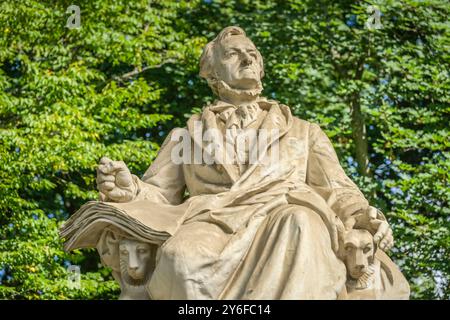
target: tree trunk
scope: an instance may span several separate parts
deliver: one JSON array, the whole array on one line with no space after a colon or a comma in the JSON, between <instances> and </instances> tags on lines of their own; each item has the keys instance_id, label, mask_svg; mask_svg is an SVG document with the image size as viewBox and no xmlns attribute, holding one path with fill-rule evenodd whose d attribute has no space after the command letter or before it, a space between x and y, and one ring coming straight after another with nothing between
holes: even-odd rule
<instances>
[{"instance_id":1,"label":"tree trunk","mask_svg":"<svg viewBox=\"0 0 450 320\"><path fill-rule=\"evenodd\" d=\"M366 127L365 123L364 114L362 113L360 101L360 94L359 90L352 93L350 101L351 111L351 115L352 133L355 146L355 153L356 159L358 166L358 172L363 176L367 176L370 174L369 169L369 165L368 148ZM363 55L357 64L357 68L355 72L354 79L358 81L362 79L362 77L364 70L365 57Z\"/></svg>"},{"instance_id":2,"label":"tree trunk","mask_svg":"<svg viewBox=\"0 0 450 320\"><path fill-rule=\"evenodd\" d=\"M369 176L369 165L368 148L366 128L363 114L361 110L359 99L359 93L355 93L351 101L352 133L355 146L355 153L356 159L358 166L358 171L361 175L365 176Z\"/></svg>"}]
</instances>

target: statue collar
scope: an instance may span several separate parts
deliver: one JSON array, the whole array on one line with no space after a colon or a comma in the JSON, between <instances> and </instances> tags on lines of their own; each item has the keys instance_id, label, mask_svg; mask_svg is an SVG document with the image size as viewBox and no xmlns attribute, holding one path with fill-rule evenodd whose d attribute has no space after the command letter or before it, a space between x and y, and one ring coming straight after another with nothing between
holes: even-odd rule
<instances>
[{"instance_id":1,"label":"statue collar","mask_svg":"<svg viewBox=\"0 0 450 320\"><path fill-rule=\"evenodd\" d=\"M261 153L265 154L272 144L280 139L289 131L293 124L293 117L288 106L281 104L274 100L268 100L264 98L260 98L256 102L260 108L267 112L258 130L266 130L269 134L268 143L263 146L266 150ZM217 128L217 114L225 111L229 109L233 111L237 109L237 107L228 103L219 100L210 105L204 107L202 114L197 114L190 118L187 124L187 128L193 138L194 143L203 151L203 147L202 135L199 136L195 135L195 125L196 121L201 121L203 131L212 128ZM251 164L242 176L238 172L237 167L232 164L225 163L222 165L233 182L242 181L246 179L255 169L258 164Z\"/></svg>"},{"instance_id":2,"label":"statue collar","mask_svg":"<svg viewBox=\"0 0 450 320\"><path fill-rule=\"evenodd\" d=\"M209 124L216 121L215 119L217 115L222 116L226 118L236 110L236 109L244 107L250 107L256 103L260 109L267 112L266 117L263 123L263 127L288 129L292 126L293 117L289 107L280 103L275 100L270 100L261 96L260 98L250 105L236 106L227 102L219 100L214 101L212 104L206 106L203 111L201 118Z\"/></svg>"},{"instance_id":3,"label":"statue collar","mask_svg":"<svg viewBox=\"0 0 450 320\"><path fill-rule=\"evenodd\" d=\"M220 113L229 109L237 109L239 106L234 105L230 103L218 99L213 102L213 103L206 106L205 109L208 108L210 112L216 113ZM259 107L264 110L269 111L272 105L279 105L278 101L272 100L268 100L268 99L264 97L259 97L254 103L258 104Z\"/></svg>"}]
</instances>

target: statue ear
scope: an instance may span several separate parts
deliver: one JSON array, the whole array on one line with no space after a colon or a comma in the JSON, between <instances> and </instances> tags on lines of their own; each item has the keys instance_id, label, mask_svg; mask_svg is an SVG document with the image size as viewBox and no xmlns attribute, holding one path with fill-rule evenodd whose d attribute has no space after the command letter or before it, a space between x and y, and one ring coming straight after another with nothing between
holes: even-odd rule
<instances>
[{"instance_id":1,"label":"statue ear","mask_svg":"<svg viewBox=\"0 0 450 320\"><path fill-rule=\"evenodd\" d=\"M213 69L214 61L213 63L214 57L214 51L213 49L214 45L212 41L205 46L200 59L200 68L199 73L200 77L204 78L205 79L211 78L214 72L214 67Z\"/></svg>"},{"instance_id":2,"label":"statue ear","mask_svg":"<svg viewBox=\"0 0 450 320\"><path fill-rule=\"evenodd\" d=\"M339 244L338 249L338 256L342 261L345 259L346 255L345 244L345 240L348 233L349 232L342 227L339 228L338 226L338 239Z\"/></svg>"},{"instance_id":3,"label":"statue ear","mask_svg":"<svg viewBox=\"0 0 450 320\"><path fill-rule=\"evenodd\" d=\"M261 69L260 76L260 80L261 78L262 80L265 75L264 66L263 58L261 54L258 49L256 49L259 61L259 62Z\"/></svg>"},{"instance_id":4,"label":"statue ear","mask_svg":"<svg viewBox=\"0 0 450 320\"><path fill-rule=\"evenodd\" d=\"M111 231L107 231L105 237L105 239L108 245L111 246L116 246L120 241L120 237L115 233Z\"/></svg>"},{"instance_id":5,"label":"statue ear","mask_svg":"<svg viewBox=\"0 0 450 320\"><path fill-rule=\"evenodd\" d=\"M120 269L119 258L119 250L118 246L119 246L120 237L118 234L107 228L103 232L96 246L100 256L101 260L104 265L109 267L116 271Z\"/></svg>"}]
</instances>

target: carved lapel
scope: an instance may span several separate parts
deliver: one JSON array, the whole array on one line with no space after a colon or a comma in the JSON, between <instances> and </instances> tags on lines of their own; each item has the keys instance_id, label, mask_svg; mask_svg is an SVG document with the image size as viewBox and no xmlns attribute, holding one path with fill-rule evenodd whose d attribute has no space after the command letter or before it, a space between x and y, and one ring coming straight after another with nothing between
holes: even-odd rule
<instances>
[{"instance_id":1,"label":"carved lapel","mask_svg":"<svg viewBox=\"0 0 450 320\"><path fill-rule=\"evenodd\" d=\"M203 135L204 131L208 129L216 129L220 136L219 137L221 140L224 147L225 145L223 134L218 127L215 113L211 109L213 108L208 106L203 111L201 117L192 117L188 122L188 130L193 140L194 148L200 148L202 155L204 151ZM215 154L208 153L210 157L214 159L216 166L221 166L227 174L233 183L239 179L239 174L238 167L230 163L225 157L225 148L221 148L217 150ZM195 121L201 121L202 125L202 135L195 134ZM219 104L221 105L215 105L213 110L216 111L222 110L230 106L224 103ZM229 160L234 155L228 155Z\"/></svg>"},{"instance_id":2,"label":"carved lapel","mask_svg":"<svg viewBox=\"0 0 450 320\"><path fill-rule=\"evenodd\" d=\"M259 129L260 130L266 130L268 134L267 143L258 144L258 148L262 148L262 150L258 150L258 162L251 164L238 180L234 183L233 188L237 188L248 179L250 179L251 175L260 164L262 160L267 154L268 151L271 146L285 135L292 126L293 120L289 107L278 103L274 101L261 100L260 102L260 107L269 111Z\"/></svg>"}]
</instances>

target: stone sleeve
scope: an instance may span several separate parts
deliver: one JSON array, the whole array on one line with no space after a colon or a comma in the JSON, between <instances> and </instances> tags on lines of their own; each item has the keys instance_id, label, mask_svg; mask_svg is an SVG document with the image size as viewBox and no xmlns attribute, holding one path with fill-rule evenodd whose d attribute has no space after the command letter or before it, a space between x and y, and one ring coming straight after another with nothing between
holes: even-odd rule
<instances>
[{"instance_id":1,"label":"stone sleeve","mask_svg":"<svg viewBox=\"0 0 450 320\"><path fill-rule=\"evenodd\" d=\"M315 124L311 124L309 135L309 153L306 179L308 184L325 199L330 207L337 215L348 229L353 227L355 223L368 221L366 216L369 208L369 203L355 184L345 173L339 162L337 155L327 135Z\"/></svg>"},{"instance_id":2,"label":"stone sleeve","mask_svg":"<svg viewBox=\"0 0 450 320\"><path fill-rule=\"evenodd\" d=\"M179 142L171 140L173 129L167 137L161 147L156 158L140 180L137 176L133 177L137 187L137 195L135 200L139 200L146 199L161 203L176 205L180 204L183 200L185 188L185 181L183 171L182 164L175 164L171 159L171 154L172 148Z\"/></svg>"}]
</instances>

